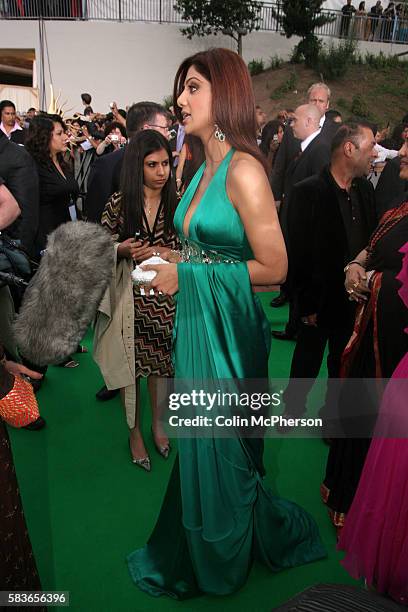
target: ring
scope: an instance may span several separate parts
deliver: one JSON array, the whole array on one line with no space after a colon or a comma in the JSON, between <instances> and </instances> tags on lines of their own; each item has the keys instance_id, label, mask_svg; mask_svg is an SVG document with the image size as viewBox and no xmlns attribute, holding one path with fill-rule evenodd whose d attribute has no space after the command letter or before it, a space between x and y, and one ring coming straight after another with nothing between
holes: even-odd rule
<instances>
[{"instance_id":1,"label":"ring","mask_svg":"<svg viewBox=\"0 0 408 612\"><path fill-rule=\"evenodd\" d=\"M350 289L352 288L348 289L347 288L347 293L350 295L354 293L354 289Z\"/></svg>"},{"instance_id":2,"label":"ring","mask_svg":"<svg viewBox=\"0 0 408 612\"><path fill-rule=\"evenodd\" d=\"M355 282L353 285L354 288L357 288L359 284L358 282Z\"/></svg>"}]
</instances>

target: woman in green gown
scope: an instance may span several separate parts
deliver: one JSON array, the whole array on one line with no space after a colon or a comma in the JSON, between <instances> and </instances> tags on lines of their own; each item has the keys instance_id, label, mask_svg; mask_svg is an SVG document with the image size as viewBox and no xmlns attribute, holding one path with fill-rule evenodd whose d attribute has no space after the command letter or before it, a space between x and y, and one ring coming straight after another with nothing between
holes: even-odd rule
<instances>
[{"instance_id":1,"label":"woman in green gown","mask_svg":"<svg viewBox=\"0 0 408 612\"><path fill-rule=\"evenodd\" d=\"M255 103L251 81L245 64L238 55L225 49L212 49L185 59L177 72L174 91L175 111L188 133L197 136L203 141L206 159L189 185L176 212L174 224L183 246L183 262L150 267L158 273L151 284L156 291L178 295L173 350L175 378L196 381L231 379L267 379L270 331L261 306L252 289L254 285L282 284L286 274L287 258L273 198L256 139ZM326 555L316 525L310 515L296 504L276 497L263 486L263 439L244 439L232 427L229 437L179 438L179 451L156 526L146 546L130 554L128 560L131 576L141 589L155 596L163 595L183 599L201 594L227 595L239 589L246 581L253 559L258 559L274 571L316 560Z\"/></svg>"}]
</instances>

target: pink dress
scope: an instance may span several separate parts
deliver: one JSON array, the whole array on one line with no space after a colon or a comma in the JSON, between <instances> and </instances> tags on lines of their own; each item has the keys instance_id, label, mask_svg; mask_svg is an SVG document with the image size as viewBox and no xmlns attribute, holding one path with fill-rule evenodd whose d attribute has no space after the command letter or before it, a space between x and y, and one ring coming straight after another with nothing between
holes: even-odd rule
<instances>
[{"instance_id":1,"label":"pink dress","mask_svg":"<svg viewBox=\"0 0 408 612\"><path fill-rule=\"evenodd\" d=\"M386 593L400 604L408 606L408 439L377 437L372 440L357 491L339 540L338 548L347 552L342 564L355 579L362 577L380 593ZM389 416L401 413L405 422L408 418L407 394L398 392L397 379L408 379L408 352L398 365L384 394L378 423L386 424ZM400 250L404 255L402 269L398 277L402 284L399 295L408 308L408 243Z\"/></svg>"}]
</instances>

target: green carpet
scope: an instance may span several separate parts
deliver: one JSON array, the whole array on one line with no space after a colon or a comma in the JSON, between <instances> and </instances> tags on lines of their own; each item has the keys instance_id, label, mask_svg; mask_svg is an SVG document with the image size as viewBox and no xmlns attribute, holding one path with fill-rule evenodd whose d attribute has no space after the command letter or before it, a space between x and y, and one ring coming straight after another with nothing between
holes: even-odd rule
<instances>
[{"instance_id":1,"label":"green carpet","mask_svg":"<svg viewBox=\"0 0 408 612\"><path fill-rule=\"evenodd\" d=\"M239 592L226 598L202 597L184 602L179 602L166 598L152 598L142 592L131 582L125 562L126 555L146 542L157 517L175 453L167 463L155 452L149 433L150 428L149 411L144 411L143 424L147 446L153 462L152 472L148 474L130 463L127 444L127 429L119 398L102 404L95 400L95 393L104 383L90 354L79 355L80 367L74 370L51 367L38 397L42 415L47 419L47 428L39 432L10 430L17 471L28 525L44 589L70 591L70 610L85 612L201 611L205 610L266 612L308 586L320 582L354 583L339 564L340 555L335 550L335 534L319 497L319 487L324 472L327 448L319 439L275 439L266 441L265 464L268 472L267 481L278 494L297 502L309 510L318 522L328 551L328 559L273 575L260 565L254 565L247 583ZM274 340L270 360L270 376L283 377L288 375L294 343ZM268 304L273 294L259 294L274 329L281 329L286 321L287 308L271 309ZM84 343L91 349L91 335L87 334Z\"/></svg>"}]
</instances>

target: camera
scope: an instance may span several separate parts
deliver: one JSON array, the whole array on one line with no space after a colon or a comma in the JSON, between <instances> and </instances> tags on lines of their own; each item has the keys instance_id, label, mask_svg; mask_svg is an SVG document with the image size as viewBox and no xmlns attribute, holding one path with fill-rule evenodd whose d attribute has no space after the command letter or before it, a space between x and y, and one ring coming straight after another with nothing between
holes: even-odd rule
<instances>
[{"instance_id":1,"label":"camera","mask_svg":"<svg viewBox=\"0 0 408 612\"><path fill-rule=\"evenodd\" d=\"M111 134L113 135L110 135L110 138L111 142L119 142L119 136L115 134Z\"/></svg>"}]
</instances>

